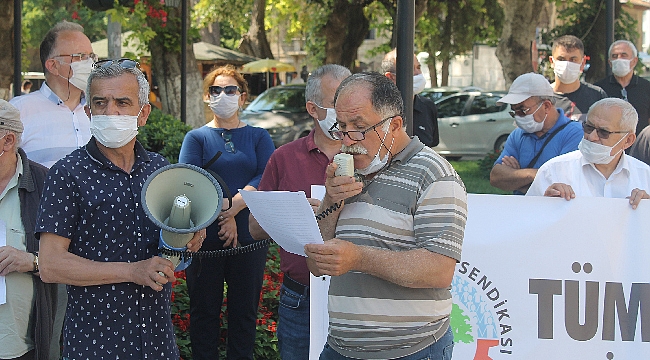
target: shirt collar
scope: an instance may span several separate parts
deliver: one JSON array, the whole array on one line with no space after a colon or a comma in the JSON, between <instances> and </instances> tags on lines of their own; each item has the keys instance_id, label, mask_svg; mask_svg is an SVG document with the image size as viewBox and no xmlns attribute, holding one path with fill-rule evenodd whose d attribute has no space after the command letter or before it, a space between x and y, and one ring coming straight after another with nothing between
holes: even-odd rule
<instances>
[{"instance_id":1,"label":"shirt collar","mask_svg":"<svg viewBox=\"0 0 650 360\"><path fill-rule=\"evenodd\" d=\"M89 142L85 146L86 151L92 160L99 164L101 168L108 168L115 165L110 162L106 157L99 149L97 145L96 140L93 136ZM134 170L140 163L150 162L151 160L147 152L137 139L134 145L135 156L136 156L133 168Z\"/></svg>"},{"instance_id":2,"label":"shirt collar","mask_svg":"<svg viewBox=\"0 0 650 360\"><path fill-rule=\"evenodd\" d=\"M314 138L316 129L314 127L306 137L305 140L305 149L308 153L309 152L316 150L320 150L315 143Z\"/></svg>"},{"instance_id":3,"label":"shirt collar","mask_svg":"<svg viewBox=\"0 0 650 360\"><path fill-rule=\"evenodd\" d=\"M16 170L14 174L10 180L9 181L5 188L0 194L0 199L4 198L4 197L12 188L16 187L19 183L19 177L22 177L23 173L23 166L22 159L19 153L16 152L17 160ZM4 154L9 156L9 153Z\"/></svg>"},{"instance_id":4,"label":"shirt collar","mask_svg":"<svg viewBox=\"0 0 650 360\"><path fill-rule=\"evenodd\" d=\"M57 105L63 105L64 101L60 99L60 97L53 92L49 87L45 81L41 86L40 90L43 95L50 101ZM86 105L85 91L84 93L82 90L80 102L79 106L83 106Z\"/></svg>"},{"instance_id":5,"label":"shirt collar","mask_svg":"<svg viewBox=\"0 0 650 360\"><path fill-rule=\"evenodd\" d=\"M416 137L412 137L411 140L403 150L394 156L391 162L399 162L401 163L406 162L416 154L424 148L424 144Z\"/></svg>"},{"instance_id":6,"label":"shirt collar","mask_svg":"<svg viewBox=\"0 0 650 360\"><path fill-rule=\"evenodd\" d=\"M624 150L622 151L622 155L615 169L610 176L610 177L624 171L629 177L630 171L630 165L627 157ZM582 156L581 157L580 161L582 167L586 166L590 166L601 175L603 174L596 168L594 164L589 162Z\"/></svg>"}]
</instances>

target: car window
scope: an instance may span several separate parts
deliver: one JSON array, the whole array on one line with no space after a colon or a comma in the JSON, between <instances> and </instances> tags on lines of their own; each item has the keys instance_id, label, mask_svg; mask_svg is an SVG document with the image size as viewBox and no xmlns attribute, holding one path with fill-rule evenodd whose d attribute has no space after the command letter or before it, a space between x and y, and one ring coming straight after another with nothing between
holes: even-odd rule
<instances>
[{"instance_id":1,"label":"car window","mask_svg":"<svg viewBox=\"0 0 650 360\"><path fill-rule=\"evenodd\" d=\"M440 118L457 116L461 116L464 108L469 98L469 95L459 95L450 97L441 101L437 104L438 110L438 115Z\"/></svg>"},{"instance_id":2,"label":"car window","mask_svg":"<svg viewBox=\"0 0 650 360\"><path fill-rule=\"evenodd\" d=\"M497 105L497 101L501 98L499 96L489 95L477 95L472 102L470 109L470 114L485 114L503 111L507 105L503 103Z\"/></svg>"},{"instance_id":3,"label":"car window","mask_svg":"<svg viewBox=\"0 0 650 360\"><path fill-rule=\"evenodd\" d=\"M246 111L280 111L294 113L305 112L305 89L301 87L278 88L272 88L259 95L246 109Z\"/></svg>"}]
</instances>

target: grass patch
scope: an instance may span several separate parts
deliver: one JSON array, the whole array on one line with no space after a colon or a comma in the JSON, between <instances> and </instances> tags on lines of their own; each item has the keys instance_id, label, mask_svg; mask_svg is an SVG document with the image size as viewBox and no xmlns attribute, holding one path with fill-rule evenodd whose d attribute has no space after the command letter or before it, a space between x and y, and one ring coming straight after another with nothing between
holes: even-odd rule
<instances>
[{"instance_id":1,"label":"grass patch","mask_svg":"<svg viewBox=\"0 0 650 360\"><path fill-rule=\"evenodd\" d=\"M489 178L486 178L482 172L479 165L479 161L449 161L460 176L464 183L468 193L487 194L511 194L511 192L507 192L496 188L490 185Z\"/></svg>"}]
</instances>

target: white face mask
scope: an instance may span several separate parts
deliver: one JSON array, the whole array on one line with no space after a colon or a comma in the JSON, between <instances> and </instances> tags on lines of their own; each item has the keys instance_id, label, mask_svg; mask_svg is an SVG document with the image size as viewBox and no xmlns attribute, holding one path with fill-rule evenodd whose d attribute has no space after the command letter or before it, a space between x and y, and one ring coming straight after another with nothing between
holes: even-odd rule
<instances>
[{"instance_id":1,"label":"white face mask","mask_svg":"<svg viewBox=\"0 0 650 360\"><path fill-rule=\"evenodd\" d=\"M580 74L580 68L581 64L576 63L568 61L554 61L554 73L562 83L566 84L570 84L575 82L579 78Z\"/></svg>"},{"instance_id":2,"label":"white face mask","mask_svg":"<svg viewBox=\"0 0 650 360\"><path fill-rule=\"evenodd\" d=\"M380 159L380 152L384 144L385 139L388 134L388 130L389 126L386 126L384 138L381 140L381 144L376 154L373 158L370 164L366 167L362 169L357 169L356 172L362 175L367 175L372 174L379 171L385 167L388 162L389 158L390 150L391 152L394 142L394 137L392 140L391 145L383 159ZM388 125L391 123L389 122L386 124Z\"/></svg>"},{"instance_id":3,"label":"white face mask","mask_svg":"<svg viewBox=\"0 0 650 360\"><path fill-rule=\"evenodd\" d=\"M335 109L331 108L327 108L317 105L315 102L314 105L321 109L325 109L327 113L325 119L319 120L318 121L319 126L328 138L332 140L336 140L330 135L329 131L336 122L336 114Z\"/></svg>"},{"instance_id":4,"label":"white face mask","mask_svg":"<svg viewBox=\"0 0 650 360\"><path fill-rule=\"evenodd\" d=\"M616 154L610 155L613 148L616 146L627 137L627 134L611 147L590 141L584 138L580 142L578 147L583 156L587 162L594 164L608 164L613 161L616 156L623 151L623 149L619 150Z\"/></svg>"},{"instance_id":5,"label":"white face mask","mask_svg":"<svg viewBox=\"0 0 650 360\"><path fill-rule=\"evenodd\" d=\"M216 96L210 96L209 107L218 118L223 119L228 119L232 117L239 109L239 101L241 94L237 95L227 96L225 91Z\"/></svg>"},{"instance_id":6,"label":"white face mask","mask_svg":"<svg viewBox=\"0 0 650 360\"><path fill-rule=\"evenodd\" d=\"M142 106L137 116L123 115L91 115L90 131L93 136L103 145L108 148L119 148L125 145L137 136L138 132L138 118L143 107Z\"/></svg>"},{"instance_id":7,"label":"white face mask","mask_svg":"<svg viewBox=\"0 0 650 360\"><path fill-rule=\"evenodd\" d=\"M611 61L612 65L612 72L615 76L619 77L623 77L630 73L632 70L630 67L631 60L629 59L616 59Z\"/></svg>"},{"instance_id":8,"label":"white face mask","mask_svg":"<svg viewBox=\"0 0 650 360\"><path fill-rule=\"evenodd\" d=\"M426 85L426 80L423 74L417 74L419 75L414 75L413 80L413 91L414 95L419 93L422 92Z\"/></svg>"},{"instance_id":9,"label":"white face mask","mask_svg":"<svg viewBox=\"0 0 650 360\"><path fill-rule=\"evenodd\" d=\"M75 87L85 92L87 88L88 80L90 74L93 68L94 61L90 59L70 63L69 66L71 67L72 75L67 80ZM59 76L64 77L60 75L60 73Z\"/></svg>"},{"instance_id":10,"label":"white face mask","mask_svg":"<svg viewBox=\"0 0 650 360\"><path fill-rule=\"evenodd\" d=\"M533 115L540 109L543 104L543 101L535 111L531 114L526 115L523 117L515 115L515 121L518 127L524 131L528 133L534 133L542 130L545 121L547 116L546 115L542 122L536 122Z\"/></svg>"}]
</instances>

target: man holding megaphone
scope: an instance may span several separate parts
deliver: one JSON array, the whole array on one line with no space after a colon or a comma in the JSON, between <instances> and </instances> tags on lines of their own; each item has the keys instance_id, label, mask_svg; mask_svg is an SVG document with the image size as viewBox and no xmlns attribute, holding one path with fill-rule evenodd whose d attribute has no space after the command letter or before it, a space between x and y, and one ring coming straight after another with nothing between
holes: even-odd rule
<instances>
[{"instance_id":1,"label":"man holding megaphone","mask_svg":"<svg viewBox=\"0 0 650 360\"><path fill-rule=\"evenodd\" d=\"M67 359L93 358L174 359L179 358L170 313L171 282L175 280L171 261L158 256L160 230L145 213L141 201L141 191L146 178L169 162L158 154L146 151L136 139L137 128L145 124L151 109L148 103L149 86L136 61L121 59L97 62L88 80L86 111L91 120L92 138L86 146L76 150L55 164L48 173L36 230L40 235L40 272L43 281L68 284L68 304L64 328L63 357ZM196 232L187 245L188 251L198 251L206 235L203 229Z\"/></svg>"}]
</instances>

